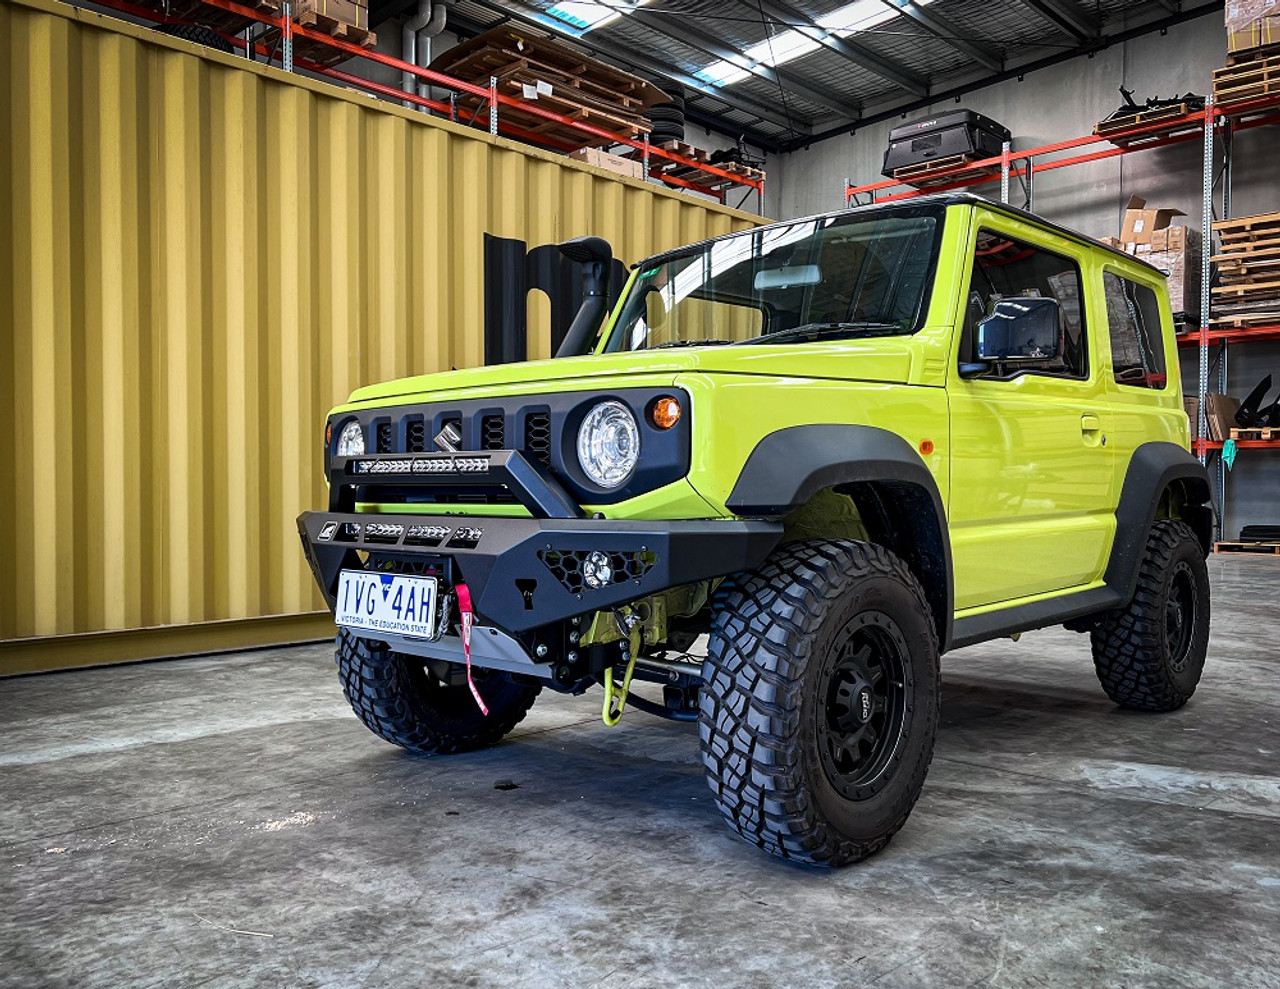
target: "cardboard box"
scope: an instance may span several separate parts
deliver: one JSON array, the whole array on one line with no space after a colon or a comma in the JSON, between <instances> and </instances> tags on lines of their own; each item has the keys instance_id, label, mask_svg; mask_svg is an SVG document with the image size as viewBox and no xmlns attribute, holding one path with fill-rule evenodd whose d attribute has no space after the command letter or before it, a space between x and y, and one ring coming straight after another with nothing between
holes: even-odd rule
<instances>
[{"instance_id":1,"label":"cardboard box","mask_svg":"<svg viewBox=\"0 0 1280 989\"><path fill-rule=\"evenodd\" d=\"M1114 249L1123 251L1124 247L1123 243L1119 238L1111 237L1101 237L1096 239L1103 244Z\"/></svg>"},{"instance_id":2,"label":"cardboard box","mask_svg":"<svg viewBox=\"0 0 1280 989\"><path fill-rule=\"evenodd\" d=\"M569 158L602 168L620 175L640 179L644 179L642 161L626 158L593 148L585 148L568 154Z\"/></svg>"},{"instance_id":3,"label":"cardboard box","mask_svg":"<svg viewBox=\"0 0 1280 989\"><path fill-rule=\"evenodd\" d=\"M1228 0L1225 6L1225 24L1227 32L1228 52L1233 53L1271 46L1280 45L1280 0Z\"/></svg>"},{"instance_id":4,"label":"cardboard box","mask_svg":"<svg viewBox=\"0 0 1280 989\"><path fill-rule=\"evenodd\" d=\"M1223 442L1230 437L1230 430L1236 427L1235 414L1241 403L1238 398L1216 393L1209 393L1205 397L1206 422L1210 440Z\"/></svg>"},{"instance_id":5,"label":"cardboard box","mask_svg":"<svg viewBox=\"0 0 1280 989\"><path fill-rule=\"evenodd\" d=\"M1150 244L1154 233L1169 227L1173 217L1186 215L1183 211L1171 208L1149 209L1145 200L1137 196L1132 196L1125 210L1120 240L1126 244Z\"/></svg>"},{"instance_id":6,"label":"cardboard box","mask_svg":"<svg viewBox=\"0 0 1280 989\"><path fill-rule=\"evenodd\" d=\"M338 21L365 30L369 30L369 13L367 0L295 0L293 10L294 18L298 19L305 14L316 14L334 21Z\"/></svg>"},{"instance_id":7,"label":"cardboard box","mask_svg":"<svg viewBox=\"0 0 1280 989\"><path fill-rule=\"evenodd\" d=\"M1198 423L1199 417L1199 400L1198 396L1184 395L1184 409L1189 418L1191 431L1192 435L1195 436L1199 427Z\"/></svg>"},{"instance_id":8,"label":"cardboard box","mask_svg":"<svg viewBox=\"0 0 1280 989\"><path fill-rule=\"evenodd\" d=\"M1182 315L1193 320L1199 320L1201 300L1201 239L1199 230L1187 227L1169 227L1154 232L1150 243L1134 245L1130 253L1164 273L1167 277L1171 307L1175 316Z\"/></svg>"}]
</instances>

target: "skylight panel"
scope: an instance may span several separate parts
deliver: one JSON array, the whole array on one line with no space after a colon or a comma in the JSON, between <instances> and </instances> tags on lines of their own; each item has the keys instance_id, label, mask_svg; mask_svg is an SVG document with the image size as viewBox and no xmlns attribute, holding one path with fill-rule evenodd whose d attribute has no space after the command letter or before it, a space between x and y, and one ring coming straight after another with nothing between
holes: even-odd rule
<instances>
[{"instance_id":1,"label":"skylight panel","mask_svg":"<svg viewBox=\"0 0 1280 989\"><path fill-rule=\"evenodd\" d=\"M631 6L639 6L640 2L630 5L617 2L607 4L588 0L562 0L547 9L547 14L556 20L583 33L599 27L619 17Z\"/></svg>"},{"instance_id":2,"label":"skylight panel","mask_svg":"<svg viewBox=\"0 0 1280 989\"><path fill-rule=\"evenodd\" d=\"M821 47L822 41L829 37L846 38L869 30L898 16L900 12L881 0L857 0L819 19L816 28L807 26L801 29L787 29L745 50L742 55L753 66L760 65L774 67L801 57ZM727 86L746 78L750 73L739 64L725 60L720 60L695 73L696 77L716 86ZM914 0L916 6L926 6L934 0ZM565 6L599 6L585 3Z\"/></svg>"}]
</instances>

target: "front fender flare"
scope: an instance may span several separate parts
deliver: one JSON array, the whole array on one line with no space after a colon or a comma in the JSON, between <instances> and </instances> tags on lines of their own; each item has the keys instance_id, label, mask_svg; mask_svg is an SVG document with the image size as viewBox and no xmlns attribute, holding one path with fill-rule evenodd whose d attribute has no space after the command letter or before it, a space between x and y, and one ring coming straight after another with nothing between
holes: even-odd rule
<instances>
[{"instance_id":1,"label":"front fender flare","mask_svg":"<svg viewBox=\"0 0 1280 989\"><path fill-rule=\"evenodd\" d=\"M945 510L935 479L913 447L897 434L882 428L863 425L821 425L790 426L765 436L751 452L726 502L727 509L740 517L777 519L801 508L812 497L826 488L838 488L850 494L861 511L878 519L878 538L904 559L924 585L933 612L941 649L949 649L954 611L950 544ZM882 491L893 495L889 499L876 494Z\"/></svg>"}]
</instances>

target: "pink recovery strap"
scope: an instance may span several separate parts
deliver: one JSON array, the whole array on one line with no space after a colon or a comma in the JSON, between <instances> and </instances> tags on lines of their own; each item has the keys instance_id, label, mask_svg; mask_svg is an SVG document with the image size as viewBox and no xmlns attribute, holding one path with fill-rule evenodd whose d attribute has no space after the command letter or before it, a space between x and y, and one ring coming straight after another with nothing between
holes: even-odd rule
<instances>
[{"instance_id":1,"label":"pink recovery strap","mask_svg":"<svg viewBox=\"0 0 1280 989\"><path fill-rule=\"evenodd\" d=\"M471 693L482 713L487 716L489 711L478 690L472 677L470 654L471 631L474 616L471 598L469 590L465 584L459 584L455 587L461 618L461 628L466 666L467 682Z\"/></svg>"}]
</instances>

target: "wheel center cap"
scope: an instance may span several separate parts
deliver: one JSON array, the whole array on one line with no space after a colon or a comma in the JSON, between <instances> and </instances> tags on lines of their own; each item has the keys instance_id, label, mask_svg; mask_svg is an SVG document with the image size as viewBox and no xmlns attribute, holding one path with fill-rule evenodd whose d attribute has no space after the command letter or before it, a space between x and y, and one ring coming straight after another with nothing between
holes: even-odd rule
<instances>
[{"instance_id":1,"label":"wheel center cap","mask_svg":"<svg viewBox=\"0 0 1280 989\"><path fill-rule=\"evenodd\" d=\"M862 724L866 724L871 718L873 711L873 696L870 687L863 687L858 693L856 699L856 712L859 719Z\"/></svg>"}]
</instances>

